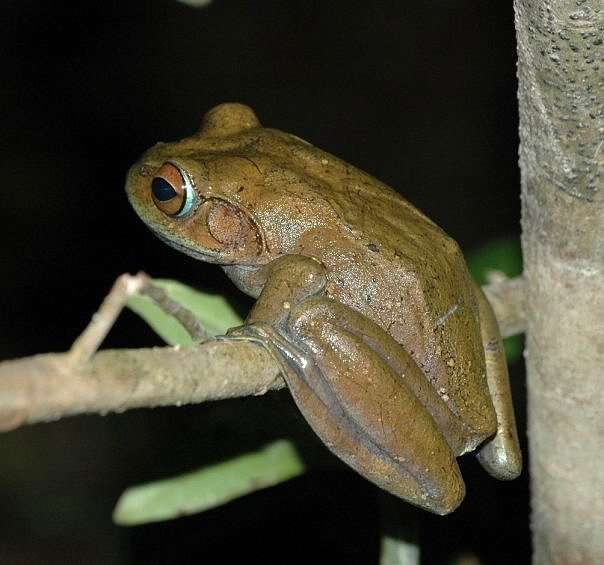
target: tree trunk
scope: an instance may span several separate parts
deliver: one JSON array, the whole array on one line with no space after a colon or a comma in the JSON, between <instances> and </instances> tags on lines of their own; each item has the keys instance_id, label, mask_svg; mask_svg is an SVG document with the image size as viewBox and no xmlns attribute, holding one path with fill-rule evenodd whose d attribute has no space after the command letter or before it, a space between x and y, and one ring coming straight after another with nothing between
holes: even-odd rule
<instances>
[{"instance_id":1,"label":"tree trunk","mask_svg":"<svg viewBox=\"0 0 604 565\"><path fill-rule=\"evenodd\" d=\"M535 564L604 564L604 367L604 196L602 174L604 130L602 90L604 10L601 0L514 0L519 59L520 159L522 178L522 214L524 266L527 283L527 366L529 457L531 478L534 557Z\"/></svg>"}]
</instances>

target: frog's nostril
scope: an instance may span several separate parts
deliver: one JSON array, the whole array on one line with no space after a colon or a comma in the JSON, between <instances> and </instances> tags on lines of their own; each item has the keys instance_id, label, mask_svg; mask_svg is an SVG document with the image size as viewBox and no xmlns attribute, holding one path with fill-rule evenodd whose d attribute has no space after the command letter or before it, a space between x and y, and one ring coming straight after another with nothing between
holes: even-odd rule
<instances>
[{"instance_id":1,"label":"frog's nostril","mask_svg":"<svg viewBox=\"0 0 604 565\"><path fill-rule=\"evenodd\" d=\"M138 169L138 175L142 177L147 177L152 175L155 169L156 168L146 164L142 164Z\"/></svg>"}]
</instances>

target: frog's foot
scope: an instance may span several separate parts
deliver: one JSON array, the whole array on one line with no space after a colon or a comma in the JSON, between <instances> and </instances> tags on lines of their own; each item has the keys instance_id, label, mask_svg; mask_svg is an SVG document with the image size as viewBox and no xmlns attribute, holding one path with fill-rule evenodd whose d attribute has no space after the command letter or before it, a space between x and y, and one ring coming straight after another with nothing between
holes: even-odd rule
<instances>
[{"instance_id":1,"label":"frog's foot","mask_svg":"<svg viewBox=\"0 0 604 565\"><path fill-rule=\"evenodd\" d=\"M327 446L346 463L377 485L414 504L436 513L445 514L454 510L464 498L465 488L453 451L435 421L422 402L434 397L436 418L452 420L445 405L438 405L439 397L434 393L413 361L383 330L354 311L328 299L315 297L306 299L293 309L289 318L277 327L264 323L255 323L235 330L228 335L261 341L281 364L285 379L296 403L311 426ZM363 329L360 336L354 328Z\"/></svg>"},{"instance_id":2,"label":"frog's foot","mask_svg":"<svg viewBox=\"0 0 604 565\"><path fill-rule=\"evenodd\" d=\"M519 445L504 349L495 316L489 303L481 289L477 286L475 291L479 308L481 335L485 353L487 381L497 418L497 430L495 436L484 444L478 452L477 457L484 469L493 476L501 480L510 480L516 478L522 470L522 456Z\"/></svg>"},{"instance_id":3,"label":"frog's foot","mask_svg":"<svg viewBox=\"0 0 604 565\"><path fill-rule=\"evenodd\" d=\"M273 328L270 324L263 322L254 323L240 326L229 329L226 336L216 336L220 339L230 339L252 341L260 344L271 353L271 354L283 368L284 363L287 364L288 370L299 367L305 368L309 362L309 358L308 354L294 345L279 332Z\"/></svg>"}]
</instances>

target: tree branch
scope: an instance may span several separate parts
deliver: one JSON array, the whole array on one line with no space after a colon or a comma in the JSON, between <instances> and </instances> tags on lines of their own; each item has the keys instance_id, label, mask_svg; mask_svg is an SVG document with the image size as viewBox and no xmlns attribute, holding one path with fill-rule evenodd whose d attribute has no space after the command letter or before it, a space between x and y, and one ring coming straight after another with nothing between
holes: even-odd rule
<instances>
[{"instance_id":1,"label":"tree branch","mask_svg":"<svg viewBox=\"0 0 604 565\"><path fill-rule=\"evenodd\" d=\"M121 412L131 408L189 404L228 398L263 394L268 390L281 388L285 386L279 375L279 368L268 352L253 342L219 340L211 340L197 347L183 348L167 347L163 348L108 350L97 352L88 363L77 365L70 364L68 354L44 354L0 363L0 430L9 430L24 424L55 420L65 416L87 413Z\"/></svg>"},{"instance_id":2,"label":"tree branch","mask_svg":"<svg viewBox=\"0 0 604 565\"><path fill-rule=\"evenodd\" d=\"M533 544L535 565L604 563L604 478L602 460L604 429L602 371L604 364L604 206L603 163L604 100L602 86L604 12L601 0L515 0L518 64L524 275L527 282L526 300L527 322L526 356Z\"/></svg>"},{"instance_id":3,"label":"tree branch","mask_svg":"<svg viewBox=\"0 0 604 565\"><path fill-rule=\"evenodd\" d=\"M261 345L248 341L220 339L205 342L196 347L107 350L98 352L86 363L74 363L70 353L49 353L0 363L0 430L9 430L25 424L55 420L67 416L85 413L121 412L131 408L189 404L213 400L262 394L285 386L277 363ZM524 286L521 280L513 279L484 287L488 295L492 299L496 314L502 321L502 334L509 335L520 328Z\"/></svg>"}]
</instances>

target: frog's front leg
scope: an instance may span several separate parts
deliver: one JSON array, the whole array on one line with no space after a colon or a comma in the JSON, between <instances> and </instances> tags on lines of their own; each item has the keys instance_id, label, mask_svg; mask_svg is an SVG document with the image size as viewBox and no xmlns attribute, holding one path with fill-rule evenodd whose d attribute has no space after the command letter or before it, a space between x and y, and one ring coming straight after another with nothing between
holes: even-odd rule
<instances>
[{"instance_id":1,"label":"frog's front leg","mask_svg":"<svg viewBox=\"0 0 604 565\"><path fill-rule=\"evenodd\" d=\"M285 379L297 405L317 434L332 451L361 474L379 486L412 503L440 514L451 513L463 499L465 489L455 458L455 451L461 450L462 434L453 416L426 380L412 358L384 330L355 311L319 294L326 280L320 264L310 259L291 256L276 265L245 325L229 334L260 340L281 364ZM439 429L446 430L447 438Z\"/></svg>"}]
</instances>

